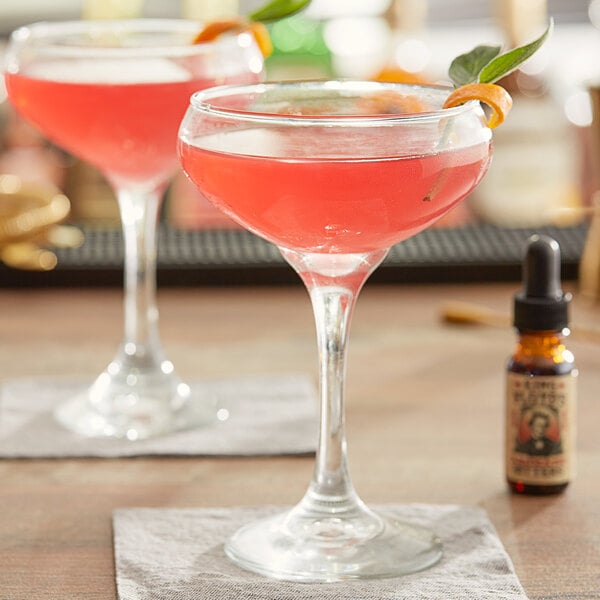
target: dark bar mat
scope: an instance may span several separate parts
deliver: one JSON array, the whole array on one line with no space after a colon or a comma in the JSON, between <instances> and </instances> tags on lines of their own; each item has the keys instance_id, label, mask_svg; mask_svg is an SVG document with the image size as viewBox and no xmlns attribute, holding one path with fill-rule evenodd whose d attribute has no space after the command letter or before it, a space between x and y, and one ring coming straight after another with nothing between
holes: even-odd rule
<instances>
[{"instance_id":1,"label":"dark bar mat","mask_svg":"<svg viewBox=\"0 0 600 600\"><path fill-rule=\"evenodd\" d=\"M579 261L585 240L587 224L572 227L554 227L510 229L484 225L447 229L429 229L392 248L387 258L371 277L370 282L387 283L415 283L501 281L519 280L521 272L521 259L526 241L532 233L543 233L554 237L561 246L563 279L576 279ZM298 278L273 245L244 230L205 230L183 231L160 225L158 240L158 284L169 286L206 285L260 285L299 284ZM40 273L0 267L0 287L70 286L121 286L123 279L123 245L120 231L83 228L85 243L78 249L57 249L58 265L53 271Z\"/></svg>"}]
</instances>

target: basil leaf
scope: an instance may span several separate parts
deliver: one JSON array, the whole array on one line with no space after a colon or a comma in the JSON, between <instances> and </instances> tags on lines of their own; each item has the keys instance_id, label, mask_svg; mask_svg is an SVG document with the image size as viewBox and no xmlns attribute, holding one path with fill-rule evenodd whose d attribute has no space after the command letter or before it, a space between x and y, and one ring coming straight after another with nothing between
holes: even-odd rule
<instances>
[{"instance_id":1,"label":"basil leaf","mask_svg":"<svg viewBox=\"0 0 600 600\"><path fill-rule=\"evenodd\" d=\"M250 20L264 22L275 21L292 15L304 9L309 4L311 0L272 0L272 1L258 9L249 15Z\"/></svg>"},{"instance_id":2,"label":"basil leaf","mask_svg":"<svg viewBox=\"0 0 600 600\"><path fill-rule=\"evenodd\" d=\"M472 50L455 58L450 65L448 73L450 78L457 87L477 81L480 73L484 67L490 63L501 51L501 46L495 46L481 45L476 47Z\"/></svg>"},{"instance_id":3,"label":"basil leaf","mask_svg":"<svg viewBox=\"0 0 600 600\"><path fill-rule=\"evenodd\" d=\"M479 75L479 82L484 83L492 83L512 72L540 48L550 34L553 28L553 21L551 20L545 32L539 38L528 44L511 50L496 57L489 62L481 71Z\"/></svg>"}]
</instances>

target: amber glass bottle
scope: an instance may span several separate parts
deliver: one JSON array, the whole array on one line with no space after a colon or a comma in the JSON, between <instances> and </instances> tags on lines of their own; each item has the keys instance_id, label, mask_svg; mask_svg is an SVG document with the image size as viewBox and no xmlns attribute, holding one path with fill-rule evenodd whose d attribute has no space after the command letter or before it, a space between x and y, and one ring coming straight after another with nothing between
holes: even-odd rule
<instances>
[{"instance_id":1,"label":"amber glass bottle","mask_svg":"<svg viewBox=\"0 0 600 600\"><path fill-rule=\"evenodd\" d=\"M514 297L514 324L518 332L518 342L507 366L506 409L506 476L509 487L514 493L533 494L548 494L562 492L574 475L575 449L576 370L572 353L567 348L569 294L563 294L560 283L560 250L556 241L545 236L533 236L529 242L524 262L524 290Z\"/></svg>"}]
</instances>

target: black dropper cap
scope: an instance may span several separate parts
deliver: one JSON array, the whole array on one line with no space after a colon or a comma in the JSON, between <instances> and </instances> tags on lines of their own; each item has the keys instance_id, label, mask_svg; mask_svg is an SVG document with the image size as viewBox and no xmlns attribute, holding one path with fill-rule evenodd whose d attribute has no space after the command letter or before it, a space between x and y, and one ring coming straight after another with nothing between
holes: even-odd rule
<instances>
[{"instance_id":1,"label":"black dropper cap","mask_svg":"<svg viewBox=\"0 0 600 600\"><path fill-rule=\"evenodd\" d=\"M535 234L529 238L523 262L523 290L514 296L514 326L520 331L558 331L568 326L568 305L571 299L571 294L564 294L561 288L560 270L561 266L560 249L559 244L552 238L548 236Z\"/></svg>"}]
</instances>

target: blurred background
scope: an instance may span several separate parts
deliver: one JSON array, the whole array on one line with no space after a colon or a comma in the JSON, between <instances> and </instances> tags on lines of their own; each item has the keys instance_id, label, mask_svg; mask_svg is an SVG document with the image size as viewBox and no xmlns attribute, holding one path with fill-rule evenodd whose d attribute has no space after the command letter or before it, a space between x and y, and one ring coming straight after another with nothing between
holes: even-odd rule
<instances>
[{"instance_id":1,"label":"blurred background","mask_svg":"<svg viewBox=\"0 0 600 600\"><path fill-rule=\"evenodd\" d=\"M566 256L574 265L567 275L575 276L593 210L600 160L596 155L592 103L595 83L600 80L600 0L340 0L314 0L306 12L269 26L275 52L266 62L267 79L291 79L345 77L398 81L444 83L450 59L480 43L500 43L508 48L532 40L543 30L551 16L555 22L555 33L542 50L519 71L503 82L514 97L514 108L508 121L494 133L494 165L475 193L435 225L438 229L468 235L470 252L482 256L472 237L484 230L483 238L503 234L496 246L487 250L491 256L510 250L511 276L518 272L519 252L504 231L556 228L568 234ZM118 267L121 252L110 244L118 244L119 215L111 190L98 172L54 147L18 117L9 106L0 82L0 173L59 187L71 201L70 220L85 232L87 241L98 240L93 259L108 270ZM246 13L265 2L252 0L123 0L5 0L0 5L0 53L12 29L32 21L87 18L182 17L204 20ZM236 231L237 227L209 205L179 173L168 190L161 219L166 230L180 232L193 232ZM170 253L187 252L188 267L200 262L192 251L175 248ZM187 244L186 236L178 233L174 238L176 244ZM72 252L62 262L84 260ZM224 239L229 243L236 243L234 232ZM265 260L276 260L276 254L267 252ZM212 264L213 274L220 265Z\"/></svg>"}]
</instances>

